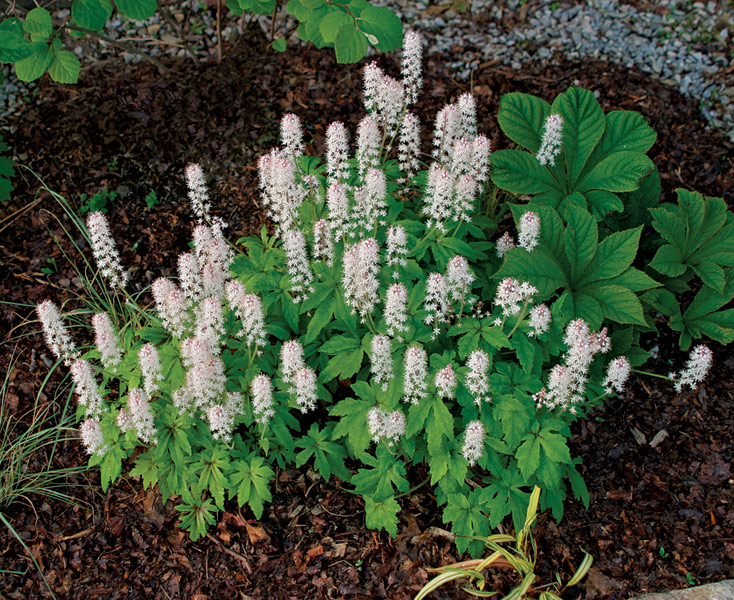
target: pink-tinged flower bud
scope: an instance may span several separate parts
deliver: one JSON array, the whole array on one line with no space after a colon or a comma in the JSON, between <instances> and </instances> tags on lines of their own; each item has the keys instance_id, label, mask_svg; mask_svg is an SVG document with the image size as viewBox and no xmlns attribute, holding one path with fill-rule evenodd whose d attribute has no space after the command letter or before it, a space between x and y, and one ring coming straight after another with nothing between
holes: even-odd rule
<instances>
[{"instance_id":1,"label":"pink-tinged flower bud","mask_svg":"<svg viewBox=\"0 0 734 600\"><path fill-rule=\"evenodd\" d=\"M555 158L560 153L562 144L563 122L562 116L557 114L551 114L545 119L544 129L540 148L537 153L536 158L541 165L549 164L555 167Z\"/></svg>"},{"instance_id":2,"label":"pink-tinged flower bud","mask_svg":"<svg viewBox=\"0 0 734 600\"><path fill-rule=\"evenodd\" d=\"M149 403L142 391L138 388L130 388L128 398L128 404L130 419L138 435L139 439L146 443L157 443L156 438L158 431L154 424L153 414Z\"/></svg>"},{"instance_id":3,"label":"pink-tinged flower bud","mask_svg":"<svg viewBox=\"0 0 734 600\"><path fill-rule=\"evenodd\" d=\"M327 192L327 204L333 233L337 237L341 237L345 235L349 216L349 201L345 186L335 183L328 187Z\"/></svg>"},{"instance_id":4,"label":"pink-tinged flower bud","mask_svg":"<svg viewBox=\"0 0 734 600\"><path fill-rule=\"evenodd\" d=\"M449 171L441 167L438 163L434 163L429 170L427 181L424 211L428 217L428 227L437 227L440 231L445 231L445 221L450 220L453 210L454 177Z\"/></svg>"},{"instance_id":5,"label":"pink-tinged flower bud","mask_svg":"<svg viewBox=\"0 0 734 600\"><path fill-rule=\"evenodd\" d=\"M175 284L169 280L162 277L154 281L151 288L153 296L155 300L157 313L166 328L177 337L181 337L185 332L188 319L188 304L185 297Z\"/></svg>"},{"instance_id":6,"label":"pink-tinged flower bud","mask_svg":"<svg viewBox=\"0 0 734 600\"><path fill-rule=\"evenodd\" d=\"M681 393L683 386L687 386L691 389L695 389L697 383L702 382L710 370L713 363L713 355L710 349L704 345L697 345L690 353L685 369L676 376L673 376L676 391Z\"/></svg>"},{"instance_id":7,"label":"pink-tinged flower bud","mask_svg":"<svg viewBox=\"0 0 734 600\"><path fill-rule=\"evenodd\" d=\"M483 456L484 450L484 438L485 432L483 424L477 420L469 423L466 428L464 436L464 440L462 450L463 457L469 462L470 466L474 466L479 459Z\"/></svg>"},{"instance_id":8,"label":"pink-tinged flower bud","mask_svg":"<svg viewBox=\"0 0 734 600\"><path fill-rule=\"evenodd\" d=\"M296 394L296 401L299 406L302 413L305 413L311 410L315 410L318 399L316 381L316 373L309 367L304 367L293 372L293 382L291 392Z\"/></svg>"},{"instance_id":9,"label":"pink-tinged flower bud","mask_svg":"<svg viewBox=\"0 0 734 600\"><path fill-rule=\"evenodd\" d=\"M521 217L519 225L519 232L518 236L519 246L530 252L537 246L539 240L540 230L540 218L538 214L533 212L526 212Z\"/></svg>"},{"instance_id":10,"label":"pink-tinged flower bud","mask_svg":"<svg viewBox=\"0 0 734 600\"><path fill-rule=\"evenodd\" d=\"M304 150L301 122L298 116L289 112L283 116L281 122L281 139L284 145L293 158L300 156Z\"/></svg>"},{"instance_id":11,"label":"pink-tinged flower bud","mask_svg":"<svg viewBox=\"0 0 734 600\"><path fill-rule=\"evenodd\" d=\"M457 384L457 377L450 363L445 367L437 372L434 381L437 393L442 398L454 398Z\"/></svg>"},{"instance_id":12,"label":"pink-tinged flower bud","mask_svg":"<svg viewBox=\"0 0 734 600\"><path fill-rule=\"evenodd\" d=\"M211 217L209 213L211 209L207 187L203 171L199 164L191 164L187 166L185 173L188 190L188 195L194 215L196 216L199 223L206 221L211 221Z\"/></svg>"},{"instance_id":13,"label":"pink-tinged flower bud","mask_svg":"<svg viewBox=\"0 0 734 600\"><path fill-rule=\"evenodd\" d=\"M303 356L303 346L296 340L291 340L283 343L280 352L280 366L283 376L283 380L288 383L292 383L292 377L294 372L305 367Z\"/></svg>"},{"instance_id":14,"label":"pink-tinged flower bud","mask_svg":"<svg viewBox=\"0 0 734 600\"><path fill-rule=\"evenodd\" d=\"M378 168L381 139L380 131L376 120L371 116L367 114L360 122L358 127L356 160L358 161L359 174L362 178L368 170L374 168Z\"/></svg>"},{"instance_id":15,"label":"pink-tinged flower bud","mask_svg":"<svg viewBox=\"0 0 734 600\"><path fill-rule=\"evenodd\" d=\"M367 315L372 313L379 300L378 292L379 288L379 247L375 238L367 238L349 247L345 252L343 258L343 275L342 282L346 303L365 320Z\"/></svg>"},{"instance_id":16,"label":"pink-tinged flower bud","mask_svg":"<svg viewBox=\"0 0 734 600\"><path fill-rule=\"evenodd\" d=\"M101 212L94 212L89 215L86 223L92 249L100 274L110 282L113 286L122 287L127 283L128 273L123 270L119 254L116 248L115 242L111 234L106 216Z\"/></svg>"},{"instance_id":17,"label":"pink-tinged flower bud","mask_svg":"<svg viewBox=\"0 0 734 600\"><path fill-rule=\"evenodd\" d=\"M284 236L284 247L286 254L288 269L291 282L291 290L296 293L293 298L294 303L298 303L307 298L312 289L313 275L311 269L307 251L306 239L303 233L298 230L294 229L286 232Z\"/></svg>"},{"instance_id":18,"label":"pink-tinged flower bud","mask_svg":"<svg viewBox=\"0 0 734 600\"><path fill-rule=\"evenodd\" d=\"M225 406L221 405L213 405L207 409L206 413L208 424L214 440L221 439L228 442L231 438L231 434L234 428L234 420L235 414Z\"/></svg>"},{"instance_id":19,"label":"pink-tinged flower bud","mask_svg":"<svg viewBox=\"0 0 734 600\"><path fill-rule=\"evenodd\" d=\"M477 135L476 99L469 93L464 93L459 98L457 102L458 107L461 117L461 130L460 135L472 141Z\"/></svg>"},{"instance_id":20,"label":"pink-tinged flower bud","mask_svg":"<svg viewBox=\"0 0 734 600\"><path fill-rule=\"evenodd\" d=\"M462 129L461 124L462 119L460 110L455 104L450 104L443 107L436 116L434 132L434 157L437 162L444 164L449 164L453 151L454 145L461 136Z\"/></svg>"},{"instance_id":21,"label":"pink-tinged flower bud","mask_svg":"<svg viewBox=\"0 0 734 600\"><path fill-rule=\"evenodd\" d=\"M489 356L482 349L477 349L470 354L467 361L468 371L465 384L467 389L474 397L474 402L478 407L484 401L488 402L492 400L489 395Z\"/></svg>"},{"instance_id":22,"label":"pink-tinged flower bud","mask_svg":"<svg viewBox=\"0 0 734 600\"><path fill-rule=\"evenodd\" d=\"M427 376L427 368L428 364L426 352L422 347L416 346L411 346L405 351L404 358L404 378L403 395L402 400L407 403L418 404L427 394L428 379Z\"/></svg>"},{"instance_id":23,"label":"pink-tinged flower bud","mask_svg":"<svg viewBox=\"0 0 734 600\"><path fill-rule=\"evenodd\" d=\"M483 135L479 135L473 140L472 157L472 165L470 170L470 174L477 182L480 185L484 184L488 179L490 164L491 144L489 139Z\"/></svg>"},{"instance_id":24,"label":"pink-tinged flower bud","mask_svg":"<svg viewBox=\"0 0 734 600\"><path fill-rule=\"evenodd\" d=\"M119 339L116 334L109 316L106 312L93 315L92 322L95 333L95 345L101 356L101 361L105 368L112 369L119 364L122 358L122 350Z\"/></svg>"},{"instance_id":25,"label":"pink-tinged flower bud","mask_svg":"<svg viewBox=\"0 0 734 600\"><path fill-rule=\"evenodd\" d=\"M379 335L375 335L371 342L371 370L375 383L382 384L382 390L387 392L389 385L389 381L394 377L391 342L389 336Z\"/></svg>"},{"instance_id":26,"label":"pink-tinged flower bud","mask_svg":"<svg viewBox=\"0 0 734 600\"><path fill-rule=\"evenodd\" d=\"M85 447L88 454L93 455L103 455L107 449L99 420L89 418L82 422L80 426L80 434L82 442Z\"/></svg>"},{"instance_id":27,"label":"pink-tinged flower bud","mask_svg":"<svg viewBox=\"0 0 734 600\"><path fill-rule=\"evenodd\" d=\"M75 344L65 328L60 314L55 304L51 300L47 300L37 305L36 311L42 326L46 343L56 357L63 359L65 365L69 365L78 355Z\"/></svg>"},{"instance_id":28,"label":"pink-tinged flower bud","mask_svg":"<svg viewBox=\"0 0 734 600\"><path fill-rule=\"evenodd\" d=\"M203 293L201 277L201 267L197 258L193 252L179 254L178 261L178 271L180 288L186 298L196 301L200 299Z\"/></svg>"},{"instance_id":29,"label":"pink-tinged flower bud","mask_svg":"<svg viewBox=\"0 0 734 600\"><path fill-rule=\"evenodd\" d=\"M515 242L511 235L507 232L505 232L502 237L497 240L496 245L496 253L499 258L503 258L507 251L508 251L515 247Z\"/></svg>"},{"instance_id":30,"label":"pink-tinged flower bud","mask_svg":"<svg viewBox=\"0 0 734 600\"><path fill-rule=\"evenodd\" d=\"M334 256L334 248L333 244L331 223L325 219L321 219L313 223L313 256L314 260L324 260L329 266L333 266Z\"/></svg>"},{"instance_id":31,"label":"pink-tinged flower bud","mask_svg":"<svg viewBox=\"0 0 734 600\"><path fill-rule=\"evenodd\" d=\"M91 365L86 360L78 359L71 364L70 369L71 374L76 387L76 392L79 404L85 408L85 416L93 418L98 418L102 411L103 399L99 391Z\"/></svg>"},{"instance_id":32,"label":"pink-tinged flower bud","mask_svg":"<svg viewBox=\"0 0 734 600\"><path fill-rule=\"evenodd\" d=\"M449 293L452 299L457 302L463 303L467 293L471 290L471 285L474 280L474 276L469 267L468 261L462 256L456 256L449 260L445 278Z\"/></svg>"},{"instance_id":33,"label":"pink-tinged flower bud","mask_svg":"<svg viewBox=\"0 0 734 600\"><path fill-rule=\"evenodd\" d=\"M423 82L422 77L422 65L423 43L422 37L414 31L409 31L404 34L403 45L401 73L405 99L405 105L411 105L417 102L419 92L422 87Z\"/></svg>"},{"instance_id":34,"label":"pink-tinged flower bud","mask_svg":"<svg viewBox=\"0 0 734 600\"><path fill-rule=\"evenodd\" d=\"M349 167L348 163L349 153L348 133L343 123L339 122L334 122L327 127L326 140L326 164L327 180L329 185L349 179Z\"/></svg>"},{"instance_id":35,"label":"pink-tinged flower bud","mask_svg":"<svg viewBox=\"0 0 734 600\"><path fill-rule=\"evenodd\" d=\"M548 331L551 320L551 312L545 304L535 305L530 311L529 316L529 325L531 329L528 333L528 336L532 337L540 335Z\"/></svg>"},{"instance_id":36,"label":"pink-tinged flower bud","mask_svg":"<svg viewBox=\"0 0 734 600\"><path fill-rule=\"evenodd\" d=\"M254 377L251 383L252 405L253 412L258 423L265 424L274 416L272 384L270 378L265 375L261 374Z\"/></svg>"},{"instance_id":37,"label":"pink-tinged flower bud","mask_svg":"<svg viewBox=\"0 0 734 600\"><path fill-rule=\"evenodd\" d=\"M610 361L607 369L607 373L602 385L605 389L606 393L611 394L613 390L620 394L624 391L624 386L631 372L631 365L626 357L622 356Z\"/></svg>"},{"instance_id":38,"label":"pink-tinged flower bud","mask_svg":"<svg viewBox=\"0 0 734 600\"><path fill-rule=\"evenodd\" d=\"M401 340L401 334L408 330L407 323L408 316L407 312L408 292L406 287L401 283L396 283L387 288L384 315L388 334Z\"/></svg>"},{"instance_id":39,"label":"pink-tinged flower bud","mask_svg":"<svg viewBox=\"0 0 734 600\"><path fill-rule=\"evenodd\" d=\"M419 169L420 164L418 160L420 153L421 140L420 137L420 122L417 116L411 113L406 113L403 118L401 125L398 147L398 158L400 169L405 173L406 179L413 177Z\"/></svg>"},{"instance_id":40,"label":"pink-tinged flower bud","mask_svg":"<svg viewBox=\"0 0 734 600\"><path fill-rule=\"evenodd\" d=\"M159 389L158 383L163 380L160 358L156 347L152 344L147 344L142 347L138 353L138 359L141 369L145 393L148 397L152 397Z\"/></svg>"}]
</instances>

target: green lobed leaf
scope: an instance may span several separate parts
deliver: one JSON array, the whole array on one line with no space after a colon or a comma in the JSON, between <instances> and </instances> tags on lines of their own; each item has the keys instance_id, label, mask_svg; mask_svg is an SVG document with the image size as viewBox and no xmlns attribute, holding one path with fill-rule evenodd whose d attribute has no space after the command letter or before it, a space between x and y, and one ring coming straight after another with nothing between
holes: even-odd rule
<instances>
[{"instance_id":1,"label":"green lobed leaf","mask_svg":"<svg viewBox=\"0 0 734 600\"><path fill-rule=\"evenodd\" d=\"M366 34L374 36L378 43L370 42L375 46L382 51L388 52L402 47L403 30L402 23L400 19L393 11L386 7L382 6L369 6L362 10L358 22L359 28Z\"/></svg>"},{"instance_id":2,"label":"green lobed leaf","mask_svg":"<svg viewBox=\"0 0 734 600\"><path fill-rule=\"evenodd\" d=\"M115 5L123 14L131 19L141 21L146 19L154 15L157 8L157 4L156 0L115 0Z\"/></svg>"},{"instance_id":3,"label":"green lobed leaf","mask_svg":"<svg viewBox=\"0 0 734 600\"><path fill-rule=\"evenodd\" d=\"M535 154L540 147L542 132L545 120L551 112L551 107L546 101L533 95L516 92L502 95L497 119L503 132L512 140L524 148Z\"/></svg>"},{"instance_id":4,"label":"green lobed leaf","mask_svg":"<svg viewBox=\"0 0 734 600\"><path fill-rule=\"evenodd\" d=\"M327 43L332 44L335 42L336 36L341 26L353 22L353 19L343 9L332 7L326 15L321 20L319 26L320 32L322 36Z\"/></svg>"},{"instance_id":5,"label":"green lobed leaf","mask_svg":"<svg viewBox=\"0 0 734 600\"><path fill-rule=\"evenodd\" d=\"M397 536L397 530L398 520L397 515L400 511L400 506L393 497L384 499L377 501L369 496L365 496L365 522L368 528L387 531L393 537Z\"/></svg>"}]
</instances>

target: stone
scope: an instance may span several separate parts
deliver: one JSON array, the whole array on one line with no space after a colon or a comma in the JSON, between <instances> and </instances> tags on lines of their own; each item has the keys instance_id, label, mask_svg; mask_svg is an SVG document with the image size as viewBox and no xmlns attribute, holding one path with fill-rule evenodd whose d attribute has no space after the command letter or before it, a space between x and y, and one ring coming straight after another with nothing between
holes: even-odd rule
<instances>
[{"instance_id":1,"label":"stone","mask_svg":"<svg viewBox=\"0 0 734 600\"><path fill-rule=\"evenodd\" d=\"M629 600L734 600L734 580L725 580L719 582L690 588L682 590L658 593L645 594L629 598Z\"/></svg>"}]
</instances>

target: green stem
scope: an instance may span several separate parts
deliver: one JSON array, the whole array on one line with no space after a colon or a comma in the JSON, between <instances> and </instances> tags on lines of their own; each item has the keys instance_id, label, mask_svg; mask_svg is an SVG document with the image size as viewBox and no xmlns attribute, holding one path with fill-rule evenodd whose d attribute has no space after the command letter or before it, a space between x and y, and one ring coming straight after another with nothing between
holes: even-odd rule
<instances>
[{"instance_id":1,"label":"green stem","mask_svg":"<svg viewBox=\"0 0 734 600\"><path fill-rule=\"evenodd\" d=\"M525 317L527 313L527 309L529 304L529 299L526 299L523 305L523 307L519 317L518 317L517 321L512 329L507 336L508 339L510 339L517 329Z\"/></svg>"},{"instance_id":2,"label":"green stem","mask_svg":"<svg viewBox=\"0 0 734 600\"><path fill-rule=\"evenodd\" d=\"M673 381L673 379L665 375L644 371L636 369L631 369L632 372L637 374L646 375L657 378L664 379L668 381Z\"/></svg>"},{"instance_id":3,"label":"green stem","mask_svg":"<svg viewBox=\"0 0 734 600\"><path fill-rule=\"evenodd\" d=\"M399 494L394 497L395 499L411 494L425 485L430 482L431 478L430 476L423 481L405 492Z\"/></svg>"}]
</instances>

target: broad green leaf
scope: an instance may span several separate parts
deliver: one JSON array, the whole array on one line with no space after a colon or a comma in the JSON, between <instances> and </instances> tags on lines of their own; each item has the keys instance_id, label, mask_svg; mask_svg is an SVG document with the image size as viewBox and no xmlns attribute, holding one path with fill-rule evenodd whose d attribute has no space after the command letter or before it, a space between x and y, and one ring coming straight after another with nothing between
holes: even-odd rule
<instances>
[{"instance_id":1,"label":"broad green leaf","mask_svg":"<svg viewBox=\"0 0 734 600\"><path fill-rule=\"evenodd\" d=\"M605 125L605 118L602 110L592 91L579 88L571 88L556 97L551 108L551 112L560 114L563 118L563 127L562 150L565 160L568 179L570 189L575 189L579 176L582 172L590 155L604 133Z\"/></svg>"},{"instance_id":2,"label":"broad green leaf","mask_svg":"<svg viewBox=\"0 0 734 600\"><path fill-rule=\"evenodd\" d=\"M344 335L338 335L331 338L319 347L319 352L326 353L332 355L338 354L353 350L360 347L360 342L355 338Z\"/></svg>"},{"instance_id":3,"label":"broad green leaf","mask_svg":"<svg viewBox=\"0 0 734 600\"><path fill-rule=\"evenodd\" d=\"M302 344L307 345L316 339L325 326L330 323L333 315L333 311L334 303L328 301L321 304L315 311L310 320L305 334L301 339Z\"/></svg>"},{"instance_id":4,"label":"broad green leaf","mask_svg":"<svg viewBox=\"0 0 734 600\"><path fill-rule=\"evenodd\" d=\"M286 38L280 37L275 39L272 43L272 48L278 52L285 52L287 47Z\"/></svg>"},{"instance_id":5,"label":"broad green leaf","mask_svg":"<svg viewBox=\"0 0 734 600\"><path fill-rule=\"evenodd\" d=\"M332 434L334 439L338 439L346 436L355 454L359 454L366 450L370 446L371 439L368 428L364 425L367 423L367 415L370 409L374 406L373 402L365 400L352 398L346 398L335 405L330 411L330 415L335 416L342 416L341 420L335 426Z\"/></svg>"},{"instance_id":6,"label":"broad green leaf","mask_svg":"<svg viewBox=\"0 0 734 600\"><path fill-rule=\"evenodd\" d=\"M378 40L377 44L371 43L382 51L388 52L400 48L402 44L403 32L402 23L399 18L393 11L386 7L380 6L369 6L362 11L358 20L358 24L361 30L366 34L374 36Z\"/></svg>"},{"instance_id":7,"label":"broad green leaf","mask_svg":"<svg viewBox=\"0 0 734 600\"><path fill-rule=\"evenodd\" d=\"M516 353L517 358L523 370L527 373L532 373L533 366L535 358L536 345L526 335L514 335L512 338L512 345Z\"/></svg>"},{"instance_id":8,"label":"broad green leaf","mask_svg":"<svg viewBox=\"0 0 734 600\"><path fill-rule=\"evenodd\" d=\"M531 424L532 417L525 405L512 396L506 396L504 395L496 400L494 407L494 416L501 422L504 438L508 445L512 448L516 446L527 432Z\"/></svg>"},{"instance_id":9,"label":"broad green leaf","mask_svg":"<svg viewBox=\"0 0 734 600\"><path fill-rule=\"evenodd\" d=\"M269 484L275 474L270 466L265 463L263 458L252 453L246 460L237 460L232 463L232 471L229 479L231 484L230 491L230 497L234 496L236 491L238 505L243 506L248 503L256 519L261 519L264 507L264 503L272 500Z\"/></svg>"},{"instance_id":10,"label":"broad green leaf","mask_svg":"<svg viewBox=\"0 0 734 600\"><path fill-rule=\"evenodd\" d=\"M618 216L619 221L624 227L629 228L635 227L642 224L648 224L651 220L650 209L656 206L659 202L661 190L660 176L656 166L651 173L640 181L639 188L632 192L620 194L624 207L624 213Z\"/></svg>"},{"instance_id":11,"label":"broad green leaf","mask_svg":"<svg viewBox=\"0 0 734 600\"><path fill-rule=\"evenodd\" d=\"M131 19L140 21L148 18L154 15L157 7L157 3L156 0L115 0L116 7L125 15Z\"/></svg>"},{"instance_id":12,"label":"broad green leaf","mask_svg":"<svg viewBox=\"0 0 734 600\"><path fill-rule=\"evenodd\" d=\"M397 515L400 511L400 507L396 500L392 497L378 501L375 500L369 496L365 496L365 522L368 528L375 529L384 529L394 538L397 534L397 530L398 520Z\"/></svg>"},{"instance_id":13,"label":"broad green leaf","mask_svg":"<svg viewBox=\"0 0 734 600\"><path fill-rule=\"evenodd\" d=\"M533 433L527 435L517 449L515 454L520 472L527 481L537 470L540 462L540 439Z\"/></svg>"},{"instance_id":14,"label":"broad green leaf","mask_svg":"<svg viewBox=\"0 0 734 600\"><path fill-rule=\"evenodd\" d=\"M368 44L367 40L364 34L356 29L354 23L346 23L339 28L334 41L334 47L338 64L353 63L357 62L363 58L367 52Z\"/></svg>"},{"instance_id":15,"label":"broad green leaf","mask_svg":"<svg viewBox=\"0 0 734 600\"><path fill-rule=\"evenodd\" d=\"M49 74L54 81L64 84L72 84L77 83L79 74L81 69L81 63L73 52L65 50L59 50L56 53L48 69Z\"/></svg>"},{"instance_id":16,"label":"broad green leaf","mask_svg":"<svg viewBox=\"0 0 734 600\"><path fill-rule=\"evenodd\" d=\"M483 545L479 540L471 541L474 536L487 536L489 532L489 523L482 511L482 489L476 489L468 494L449 494L447 505L443 514L444 521L452 523L452 532L457 535L456 540L457 549L460 554L469 547L473 555L482 551Z\"/></svg>"},{"instance_id":17,"label":"broad green leaf","mask_svg":"<svg viewBox=\"0 0 734 600\"><path fill-rule=\"evenodd\" d=\"M323 6L325 4L325 0L300 0L301 4L302 4L306 7L313 10Z\"/></svg>"},{"instance_id":18,"label":"broad green leaf","mask_svg":"<svg viewBox=\"0 0 734 600\"><path fill-rule=\"evenodd\" d=\"M536 248L529 253L519 247L506 252L504 263L496 275L497 280L507 277L513 277L521 281L527 281L537 288L540 296L547 297L560 287L568 287L567 277L554 257L548 254L542 248Z\"/></svg>"},{"instance_id":19,"label":"broad green leaf","mask_svg":"<svg viewBox=\"0 0 734 600\"><path fill-rule=\"evenodd\" d=\"M13 63L28 57L32 54L32 50L25 38L22 22L18 19L14 17L5 20L0 23L0 63Z\"/></svg>"},{"instance_id":20,"label":"broad green leaf","mask_svg":"<svg viewBox=\"0 0 734 600\"><path fill-rule=\"evenodd\" d=\"M623 272L630 266L636 255L642 226L636 228L614 233L605 238L599 245L595 256L578 283L579 287L586 284L617 276Z\"/></svg>"},{"instance_id":21,"label":"broad green leaf","mask_svg":"<svg viewBox=\"0 0 734 600\"><path fill-rule=\"evenodd\" d=\"M633 267L631 267L617 276L604 281L604 285L620 285L629 289L634 292L639 292L662 285L643 272Z\"/></svg>"},{"instance_id":22,"label":"broad green leaf","mask_svg":"<svg viewBox=\"0 0 734 600\"><path fill-rule=\"evenodd\" d=\"M686 266L683 262L683 258L676 247L669 245L664 245L658 249L655 255L649 265L659 272L670 277L675 277L683 274L686 270Z\"/></svg>"},{"instance_id":23,"label":"broad green leaf","mask_svg":"<svg viewBox=\"0 0 734 600\"><path fill-rule=\"evenodd\" d=\"M93 31L101 31L111 15L112 9L110 2L107 0L74 0L71 7L72 16L75 22L79 24L80 26Z\"/></svg>"},{"instance_id":24,"label":"broad green leaf","mask_svg":"<svg viewBox=\"0 0 734 600\"><path fill-rule=\"evenodd\" d=\"M606 318L622 324L634 324L645 326L646 323L639 298L630 290L621 286L615 285L606 285L596 288L589 288L584 291L588 294L593 297L599 304Z\"/></svg>"},{"instance_id":25,"label":"broad green leaf","mask_svg":"<svg viewBox=\"0 0 734 600\"><path fill-rule=\"evenodd\" d=\"M618 195L612 192L604 190L588 190L583 194L588 203L589 209L596 219L602 219L613 212L620 212L624 211L624 204Z\"/></svg>"},{"instance_id":26,"label":"broad green leaf","mask_svg":"<svg viewBox=\"0 0 734 600\"><path fill-rule=\"evenodd\" d=\"M533 153L537 153L541 143L541 136L545 120L550 113L550 105L545 101L533 95L516 92L502 95L497 119L503 132L513 141Z\"/></svg>"},{"instance_id":27,"label":"broad green leaf","mask_svg":"<svg viewBox=\"0 0 734 600\"><path fill-rule=\"evenodd\" d=\"M340 27L349 23L353 23L353 19L343 10L336 8L332 8L320 22L319 27L322 36L327 43L333 44Z\"/></svg>"},{"instance_id":28,"label":"broad green leaf","mask_svg":"<svg viewBox=\"0 0 734 600\"><path fill-rule=\"evenodd\" d=\"M32 51L31 55L15 63L16 74L19 80L28 82L36 80L44 74L52 62L54 57L50 46L44 42L38 42L29 44Z\"/></svg>"},{"instance_id":29,"label":"broad green leaf","mask_svg":"<svg viewBox=\"0 0 734 600\"><path fill-rule=\"evenodd\" d=\"M320 31L320 26L321 20L329 13L329 9L325 4L311 10L308 20L300 26L305 35L304 36L305 39L312 42L319 49L326 47L328 44L324 39Z\"/></svg>"},{"instance_id":30,"label":"broad green leaf","mask_svg":"<svg viewBox=\"0 0 734 600\"><path fill-rule=\"evenodd\" d=\"M652 224L656 231L671 245L682 248L685 244L686 236L686 224L682 218L667 208L672 205L667 205L652 209L650 211L653 218Z\"/></svg>"},{"instance_id":31,"label":"broad green leaf","mask_svg":"<svg viewBox=\"0 0 734 600\"><path fill-rule=\"evenodd\" d=\"M559 433L546 429L540 431L539 441L542 449L549 459L557 463L563 463L567 464L571 463L571 458L569 449L564 436Z\"/></svg>"},{"instance_id":32,"label":"broad green leaf","mask_svg":"<svg viewBox=\"0 0 734 600\"><path fill-rule=\"evenodd\" d=\"M654 166L650 158L643 154L625 151L615 153L607 157L596 165L591 171L577 186L579 191L583 192L600 189L612 192L630 192L637 189L641 180L652 172Z\"/></svg>"},{"instance_id":33,"label":"broad green leaf","mask_svg":"<svg viewBox=\"0 0 734 600\"><path fill-rule=\"evenodd\" d=\"M574 317L584 319L592 330L598 329L602 324L604 317L604 312L601 306L597 300L588 294L578 292L573 295L574 305Z\"/></svg>"},{"instance_id":34,"label":"broad green leaf","mask_svg":"<svg viewBox=\"0 0 734 600\"><path fill-rule=\"evenodd\" d=\"M616 110L606 114L606 128L594 156L597 162L616 152L623 151L631 151L645 154L653 145L658 137L655 130L650 127L642 115L636 111Z\"/></svg>"},{"instance_id":35,"label":"broad green leaf","mask_svg":"<svg viewBox=\"0 0 734 600\"><path fill-rule=\"evenodd\" d=\"M587 267L595 255L597 248L598 232L596 222L589 212L571 205L566 212L567 225L563 235L565 252L571 269L571 277L574 281Z\"/></svg>"},{"instance_id":36,"label":"broad green leaf","mask_svg":"<svg viewBox=\"0 0 734 600\"><path fill-rule=\"evenodd\" d=\"M534 155L521 150L500 150L491 154L492 172L492 180L499 187L517 194L527 194L534 195L549 191L553 191L563 193L563 187L555 178L550 170L540 165Z\"/></svg>"},{"instance_id":37,"label":"broad green leaf","mask_svg":"<svg viewBox=\"0 0 734 600\"><path fill-rule=\"evenodd\" d=\"M153 452L146 452L139 455L135 463L134 467L130 472L130 477L142 476L143 482L143 489L155 486L158 482L158 463L155 458Z\"/></svg>"},{"instance_id":38,"label":"broad green leaf","mask_svg":"<svg viewBox=\"0 0 734 600\"><path fill-rule=\"evenodd\" d=\"M36 7L29 11L23 24L23 29L26 33L33 34L41 34L46 36L50 35L53 29L51 15L44 7Z\"/></svg>"},{"instance_id":39,"label":"broad green leaf","mask_svg":"<svg viewBox=\"0 0 734 600\"><path fill-rule=\"evenodd\" d=\"M723 293L726 283L725 272L720 266L714 263L705 263L700 265L694 264L690 265L694 271L701 279L704 284L712 288L719 293Z\"/></svg>"}]
</instances>

